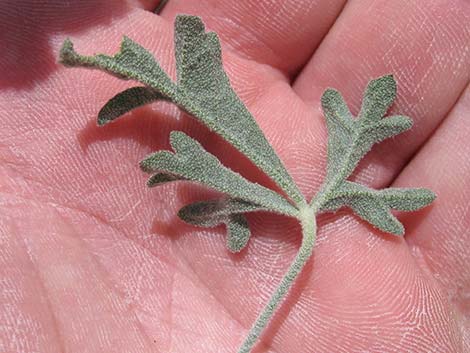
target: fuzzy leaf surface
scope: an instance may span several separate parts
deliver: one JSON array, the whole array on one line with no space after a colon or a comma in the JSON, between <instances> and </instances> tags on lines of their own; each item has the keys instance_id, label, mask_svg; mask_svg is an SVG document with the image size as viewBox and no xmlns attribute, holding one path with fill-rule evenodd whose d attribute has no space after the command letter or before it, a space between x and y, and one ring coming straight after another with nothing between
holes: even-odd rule
<instances>
[{"instance_id":1,"label":"fuzzy leaf surface","mask_svg":"<svg viewBox=\"0 0 470 353\"><path fill-rule=\"evenodd\" d=\"M229 250L234 253L240 252L247 244L251 234L247 220L245 216L241 214L235 214L230 216L229 215L229 220L226 224L227 230L227 240L226 245Z\"/></svg>"},{"instance_id":2,"label":"fuzzy leaf surface","mask_svg":"<svg viewBox=\"0 0 470 353\"><path fill-rule=\"evenodd\" d=\"M103 70L121 79L133 79L153 88L166 97L173 98L176 92L176 87L173 82L156 61L152 54L144 48L129 38L124 36L121 44L120 51L114 56L99 54L92 56L87 56L79 55L74 49L72 42L68 39L65 40L60 52L60 62L65 65L71 67L85 67Z\"/></svg>"},{"instance_id":3,"label":"fuzzy leaf surface","mask_svg":"<svg viewBox=\"0 0 470 353\"><path fill-rule=\"evenodd\" d=\"M396 82L392 75L386 75L370 81L367 86L364 95L360 112L358 116L358 120L368 124L369 123L380 120L386 113L392 104L396 97L397 87Z\"/></svg>"},{"instance_id":4,"label":"fuzzy leaf surface","mask_svg":"<svg viewBox=\"0 0 470 353\"><path fill-rule=\"evenodd\" d=\"M98 115L98 125L103 125L134 109L149 103L159 100L167 100L167 97L152 89L147 87L133 87L119 93L112 98L103 106Z\"/></svg>"},{"instance_id":5,"label":"fuzzy leaf surface","mask_svg":"<svg viewBox=\"0 0 470 353\"><path fill-rule=\"evenodd\" d=\"M321 101L327 124L328 134L328 164L327 179L331 179L339 174L347 178L352 172L364 155L369 152L374 144L382 141L387 138L392 137L405 131L412 127L412 120L404 116L394 116L382 119L371 119L370 115L357 119L353 119L352 115L346 105L340 93L332 89L327 89L323 95ZM371 112L375 114L383 109L383 104L378 104L377 110L372 109L371 104L376 101L369 97L369 101L367 111ZM373 96L373 92L368 92L368 96Z\"/></svg>"},{"instance_id":6,"label":"fuzzy leaf surface","mask_svg":"<svg viewBox=\"0 0 470 353\"><path fill-rule=\"evenodd\" d=\"M184 207L178 212L178 216L184 221L190 224L202 227L213 227L221 224L225 224L227 229L227 248L232 252L239 252L246 246L251 234L249 228L246 218L242 213L264 210L265 209L254 204L240 199L224 198L214 200L202 201L193 203Z\"/></svg>"},{"instance_id":7,"label":"fuzzy leaf surface","mask_svg":"<svg viewBox=\"0 0 470 353\"><path fill-rule=\"evenodd\" d=\"M373 145L410 129L413 123L410 118L403 116L391 116L383 119L377 122L368 125L362 124L357 128L356 133L352 138L350 146L350 152L344 156L341 165L344 166L343 172L349 176L354 170L361 159L372 149Z\"/></svg>"},{"instance_id":8,"label":"fuzzy leaf surface","mask_svg":"<svg viewBox=\"0 0 470 353\"><path fill-rule=\"evenodd\" d=\"M312 203L316 202L320 211L333 211L343 206L349 207L360 217L382 231L400 235L404 232L403 225L390 213L391 209L410 211L426 206L434 200L435 196L431 191L424 189L403 189L391 188L383 190L374 190L346 180L348 178L364 155L369 152L374 144L404 132L412 127L412 119L400 115L383 118L396 96L396 83L392 75L387 75L371 81L366 88L361 109L358 118L354 119L342 96L335 89L327 89L322 96L321 102L327 124L328 134L328 159L326 180Z\"/></svg>"},{"instance_id":9,"label":"fuzzy leaf surface","mask_svg":"<svg viewBox=\"0 0 470 353\"><path fill-rule=\"evenodd\" d=\"M165 172L161 172L153 175L148 179L147 184L148 187L154 187L163 184L175 181L186 180L186 179L180 176Z\"/></svg>"},{"instance_id":10,"label":"fuzzy leaf surface","mask_svg":"<svg viewBox=\"0 0 470 353\"><path fill-rule=\"evenodd\" d=\"M265 210L266 209L253 203L238 199L224 197L219 199L205 201L201 201L190 204L180 209L178 216L187 223L203 227L213 227L226 222L230 215L239 214L256 211Z\"/></svg>"},{"instance_id":11,"label":"fuzzy leaf surface","mask_svg":"<svg viewBox=\"0 0 470 353\"><path fill-rule=\"evenodd\" d=\"M352 114L350 112L343 98L339 92L333 89L328 89L322 94L321 102L327 125L328 133L328 171L327 180L341 171L340 170L344 164L344 156L348 154L351 148L356 130Z\"/></svg>"},{"instance_id":12,"label":"fuzzy leaf surface","mask_svg":"<svg viewBox=\"0 0 470 353\"><path fill-rule=\"evenodd\" d=\"M403 227L399 221L391 214L391 209L406 211L414 211L429 205L435 199L435 195L431 191L421 188L389 188L381 190L375 190L353 182L345 181L339 189L335 191L328 203L325 204L321 211L334 211L341 207L345 206L351 208L357 215L377 228L383 231L398 235L402 235L404 231Z\"/></svg>"},{"instance_id":13,"label":"fuzzy leaf surface","mask_svg":"<svg viewBox=\"0 0 470 353\"><path fill-rule=\"evenodd\" d=\"M239 174L222 165L216 157L206 151L198 142L182 132L173 131L170 136L170 143L175 152L165 151L160 151L152 154L146 158L141 163L141 168L146 172L164 172L192 181L200 183L235 198L244 200L258 205L270 211L293 216L297 214L297 209L281 196L273 191L258 184L249 181Z\"/></svg>"},{"instance_id":14,"label":"fuzzy leaf surface","mask_svg":"<svg viewBox=\"0 0 470 353\"><path fill-rule=\"evenodd\" d=\"M180 15L176 17L175 28L175 43L177 71L178 78L177 83L178 101L186 110L195 116L233 145L276 182L294 201L299 202L303 201L303 197L295 184L252 116L232 88L223 67L220 43L217 35L212 32L206 33L204 24L199 17Z\"/></svg>"},{"instance_id":15,"label":"fuzzy leaf surface","mask_svg":"<svg viewBox=\"0 0 470 353\"><path fill-rule=\"evenodd\" d=\"M220 135L251 160L257 167L263 171L297 204L305 202L302 195L252 116L233 90L223 68L220 43L216 34L212 32L206 33L204 23L197 16L177 15L175 22L175 47L177 70L177 86L166 74L148 51L127 37L123 38L120 52L113 56L100 54L93 56L84 56L76 53L70 40L65 41L60 53L60 61L67 66L80 66L104 70L120 78L137 80L153 89L205 124L209 128Z\"/></svg>"}]
</instances>

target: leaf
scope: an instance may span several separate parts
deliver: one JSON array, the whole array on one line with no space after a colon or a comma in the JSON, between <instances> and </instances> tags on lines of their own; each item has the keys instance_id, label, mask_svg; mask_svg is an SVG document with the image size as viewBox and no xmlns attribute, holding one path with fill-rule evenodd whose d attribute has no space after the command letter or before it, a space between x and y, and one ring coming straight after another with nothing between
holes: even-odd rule
<instances>
[{"instance_id":1,"label":"leaf","mask_svg":"<svg viewBox=\"0 0 470 353\"><path fill-rule=\"evenodd\" d=\"M351 200L352 202L348 206L361 218L380 230L386 232L396 235L404 235L404 227L390 212L389 208L382 202L375 200L375 202L371 203L372 200L366 197L358 197Z\"/></svg>"},{"instance_id":2,"label":"leaf","mask_svg":"<svg viewBox=\"0 0 470 353\"><path fill-rule=\"evenodd\" d=\"M383 119L374 124L368 126L361 131L361 137L368 139L367 143L373 144L394 136L399 134L411 128L414 122L409 118L405 116L392 116ZM364 144L367 142L363 142Z\"/></svg>"},{"instance_id":3,"label":"leaf","mask_svg":"<svg viewBox=\"0 0 470 353\"><path fill-rule=\"evenodd\" d=\"M148 179L147 184L148 187L154 187L165 183L182 180L186 180L186 179L176 175L169 173L164 172L160 172L153 175Z\"/></svg>"},{"instance_id":4,"label":"leaf","mask_svg":"<svg viewBox=\"0 0 470 353\"><path fill-rule=\"evenodd\" d=\"M340 172L340 169L344 163L343 162L344 157L351 148L356 130L354 124L353 118L343 98L339 92L333 89L327 89L323 94L321 100L323 110L326 120L329 134L328 143L328 174L327 179Z\"/></svg>"},{"instance_id":5,"label":"leaf","mask_svg":"<svg viewBox=\"0 0 470 353\"><path fill-rule=\"evenodd\" d=\"M220 44L217 36L214 32L205 33L205 28L200 18L192 16L178 15L175 24L175 42L178 83L178 101L187 111L195 116L211 129L219 134L250 159L257 166L269 176L296 202L303 202L303 197L287 171L249 112L233 90L226 74L223 69Z\"/></svg>"},{"instance_id":6,"label":"leaf","mask_svg":"<svg viewBox=\"0 0 470 353\"><path fill-rule=\"evenodd\" d=\"M73 44L69 39L65 40L60 51L60 62L65 65L71 67L75 67L79 66L103 70L122 79L132 79L148 85L168 98L174 98L176 93L176 89L175 85L149 52L141 46L124 35L120 50L116 55L112 56L101 54L93 56L85 56L77 54L74 49Z\"/></svg>"},{"instance_id":7,"label":"leaf","mask_svg":"<svg viewBox=\"0 0 470 353\"><path fill-rule=\"evenodd\" d=\"M78 66L102 69L120 78L136 80L150 87L192 115L221 136L247 157L259 168L267 174L296 204L305 204L304 198L252 116L233 90L223 68L220 44L217 36L214 32L205 33L205 26L197 16L177 15L175 22L175 47L178 81L176 86L149 52L127 37L123 38L120 52L114 56L100 54L93 56L83 56L76 53L70 40L65 41L60 53L60 61L68 66Z\"/></svg>"},{"instance_id":8,"label":"leaf","mask_svg":"<svg viewBox=\"0 0 470 353\"><path fill-rule=\"evenodd\" d=\"M193 203L184 207L178 212L178 216L187 223L202 227L213 227L222 224L226 224L227 230L227 248L233 252L240 252L246 245L250 236L250 232L247 221L242 213L263 210L263 208L251 203L242 200L230 198L221 198L216 200L202 201Z\"/></svg>"},{"instance_id":9,"label":"leaf","mask_svg":"<svg viewBox=\"0 0 470 353\"><path fill-rule=\"evenodd\" d=\"M251 234L248 223L245 216L240 214L230 215L229 220L226 224L227 230L227 241L226 245L229 250L234 253L240 252L247 244Z\"/></svg>"},{"instance_id":10,"label":"leaf","mask_svg":"<svg viewBox=\"0 0 470 353\"><path fill-rule=\"evenodd\" d=\"M329 201L323 206L322 211L333 211L343 206L350 207L358 216L367 221L377 228L383 231L398 235L402 235L404 231L403 227L399 221L391 214L390 210L393 209L404 211L410 211L417 210L430 204L435 198L435 194L426 189L398 188L389 188L381 190L375 190L353 182L345 181L334 193Z\"/></svg>"},{"instance_id":11,"label":"leaf","mask_svg":"<svg viewBox=\"0 0 470 353\"><path fill-rule=\"evenodd\" d=\"M348 178L364 155L369 152L374 144L404 132L412 127L412 121L409 117L399 115L383 118L396 96L396 84L392 75L387 75L371 81L368 85L365 92L361 110L357 119L353 118L342 96L335 89L327 89L322 96L321 102L327 124L328 134L328 153L327 176L319 192L311 202L312 207L324 212L333 211L343 206L349 207L360 217L381 230L395 234L403 234L403 226L390 212L391 208L401 210L415 210L431 203L435 196L427 189L401 189L393 188L382 190L374 190L346 180Z\"/></svg>"},{"instance_id":12,"label":"leaf","mask_svg":"<svg viewBox=\"0 0 470 353\"><path fill-rule=\"evenodd\" d=\"M412 128L413 123L411 119L405 116L393 116L391 117L385 118L375 123L359 129L355 138L350 147L351 148L350 153L343 155L348 157L345 170L349 174L352 172L359 162L371 149L373 145L386 139L392 137Z\"/></svg>"},{"instance_id":13,"label":"leaf","mask_svg":"<svg viewBox=\"0 0 470 353\"><path fill-rule=\"evenodd\" d=\"M420 209L429 205L435 200L436 196L433 192L427 189L421 188L387 188L382 190L377 191L390 208L397 210L404 211L414 211Z\"/></svg>"},{"instance_id":14,"label":"leaf","mask_svg":"<svg viewBox=\"0 0 470 353\"><path fill-rule=\"evenodd\" d=\"M167 100L167 98L158 92L150 88L144 87L134 87L119 93L106 103L100 111L98 115L98 125L103 125L140 106L159 100Z\"/></svg>"},{"instance_id":15,"label":"leaf","mask_svg":"<svg viewBox=\"0 0 470 353\"><path fill-rule=\"evenodd\" d=\"M250 182L239 174L222 165L216 157L204 150L202 146L195 140L181 132L173 131L170 135L170 143L175 152L161 151L151 154L141 162L141 167L144 172L165 172L191 181L200 183L232 197L254 203L270 211L293 216L297 214L297 209L281 196L273 191L255 183Z\"/></svg>"},{"instance_id":16,"label":"leaf","mask_svg":"<svg viewBox=\"0 0 470 353\"><path fill-rule=\"evenodd\" d=\"M340 93L333 89L327 89L322 96L321 101L327 124L328 132L328 161L327 180L342 175L344 179L349 176L362 158L372 147L376 143L412 128L412 120L405 116L394 116L382 119L383 115L391 104L396 94L396 85L392 75L387 75L370 82L365 93L361 112L358 119L354 119Z\"/></svg>"},{"instance_id":17,"label":"leaf","mask_svg":"<svg viewBox=\"0 0 470 353\"><path fill-rule=\"evenodd\" d=\"M357 119L362 122L360 123L367 124L376 121L382 118L385 114L395 99L396 97L396 83L392 75L386 75L370 81L367 87L364 95L361 109Z\"/></svg>"},{"instance_id":18,"label":"leaf","mask_svg":"<svg viewBox=\"0 0 470 353\"><path fill-rule=\"evenodd\" d=\"M187 223L203 227L213 227L225 222L230 215L263 210L265 209L253 203L238 199L223 197L218 199L205 201L201 201L190 204L180 209L178 216Z\"/></svg>"}]
</instances>

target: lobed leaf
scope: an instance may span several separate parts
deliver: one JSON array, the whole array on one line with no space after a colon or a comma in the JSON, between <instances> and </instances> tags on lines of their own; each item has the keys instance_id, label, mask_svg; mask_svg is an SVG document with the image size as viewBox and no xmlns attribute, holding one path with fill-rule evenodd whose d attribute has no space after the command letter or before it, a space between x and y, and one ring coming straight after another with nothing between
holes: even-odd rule
<instances>
[{"instance_id":1,"label":"lobed leaf","mask_svg":"<svg viewBox=\"0 0 470 353\"><path fill-rule=\"evenodd\" d=\"M175 47L177 70L177 86L167 75L149 52L127 37L123 38L120 52L113 56L100 54L93 56L83 56L76 53L70 40L65 41L60 53L60 61L67 66L78 66L101 69L121 78L136 80L148 86L192 115L225 139L246 156L259 168L263 171L297 204L304 204L304 198L248 110L235 93L223 68L220 44L217 35L211 32L205 33L205 26L197 16L177 15L175 22ZM109 118L101 118L99 122L104 123L117 117L118 109L114 109L114 113ZM121 111L127 112L122 106Z\"/></svg>"},{"instance_id":2,"label":"lobed leaf","mask_svg":"<svg viewBox=\"0 0 470 353\"><path fill-rule=\"evenodd\" d=\"M103 106L98 115L98 125L103 125L134 109L149 103L159 100L168 100L168 98L153 89L146 87L133 87L117 94Z\"/></svg>"},{"instance_id":3,"label":"lobed leaf","mask_svg":"<svg viewBox=\"0 0 470 353\"><path fill-rule=\"evenodd\" d=\"M174 131L169 135L173 152L161 151L151 154L141 162L141 169L153 174L148 181L149 187L179 180L198 182L225 194L222 198L194 203L183 207L178 213L179 217L188 223L203 227L213 227L220 224L226 224L228 250L238 252L246 246L251 234L245 213L256 211L271 211L298 218L302 225L303 235L301 248L290 268L251 330L239 352L248 352L252 347L311 254L316 237L315 214L320 211L333 211L344 206L351 208L358 216L382 231L400 235L404 232L403 225L391 214L392 209L407 211L416 210L431 203L436 196L427 189L390 188L382 190L375 190L347 180L359 161L376 143L410 129L412 120L401 115L382 119L396 97L396 83L391 75L372 80L367 86L358 118L354 119L340 93L332 89L326 90L321 99L328 130L328 166L326 180L308 208L297 187L251 115L234 91L223 68L220 43L216 33L206 33L204 24L198 17L178 15L175 22L175 46L177 73L177 84L173 83L148 51L125 36L119 52L113 56L103 55L83 56L76 53L70 40L65 40L59 58L66 66L80 66L101 69L121 78L137 80L147 86L128 89L116 95L99 112L98 123L102 125L137 107L156 100L169 100L194 116L229 142L276 182L290 200L258 184L249 181L239 174L222 165L216 157L209 153L195 140L183 133Z\"/></svg>"},{"instance_id":4,"label":"lobed leaf","mask_svg":"<svg viewBox=\"0 0 470 353\"><path fill-rule=\"evenodd\" d=\"M322 106L326 119L328 131L328 162L326 179L319 192L311 203L322 211L331 211L347 205L359 216L381 230L395 234L403 234L403 228L399 221L391 214L390 209L413 210L422 205L426 205L432 201L434 195L428 191L420 191L409 189L405 191L401 190L377 191L346 181L359 162L374 144L408 130L412 127L412 120L405 116L395 116L382 118L396 97L396 84L392 75L387 75L371 81L367 86L358 120L353 118L344 100L338 92L332 89L327 89L322 96Z\"/></svg>"},{"instance_id":5,"label":"lobed leaf","mask_svg":"<svg viewBox=\"0 0 470 353\"><path fill-rule=\"evenodd\" d=\"M383 119L382 118L396 94L396 85L392 76L388 75L369 82L365 95L362 110L358 119L354 119L340 93L333 89L327 89L322 96L321 101L328 129L328 160L327 181L342 175L345 180L352 172L362 158L372 147L376 143L412 128L412 120L404 116L394 116Z\"/></svg>"},{"instance_id":6,"label":"lobed leaf","mask_svg":"<svg viewBox=\"0 0 470 353\"><path fill-rule=\"evenodd\" d=\"M200 18L192 16L178 15L175 24L175 48L176 52L178 101L187 111L195 116L211 129L219 134L245 155L258 167L274 180L289 197L296 202L303 202L303 197L278 157L250 113L231 87L228 77L223 69L220 44L217 36L214 32L205 33L205 27Z\"/></svg>"},{"instance_id":7,"label":"lobed leaf","mask_svg":"<svg viewBox=\"0 0 470 353\"><path fill-rule=\"evenodd\" d=\"M322 207L322 211L333 211L344 206L351 208L358 216L367 221L377 228L383 231L398 235L402 235L404 231L403 227L399 221L390 213L391 209L406 211L411 211L419 209L428 205L435 199L435 195L431 191L426 189L400 188L389 188L381 190L375 190L353 182L346 181L333 193L329 201Z\"/></svg>"},{"instance_id":8,"label":"lobed leaf","mask_svg":"<svg viewBox=\"0 0 470 353\"><path fill-rule=\"evenodd\" d=\"M202 201L193 203L184 207L178 212L178 216L184 221L190 224L203 227L213 227L221 224L225 224L227 229L227 248L232 252L239 252L246 246L250 236L250 232L248 223L243 213L262 210L265 209L252 203L237 199L229 198L221 198L216 200Z\"/></svg>"},{"instance_id":9,"label":"lobed leaf","mask_svg":"<svg viewBox=\"0 0 470 353\"><path fill-rule=\"evenodd\" d=\"M170 135L170 143L175 152L161 151L152 154L146 158L141 163L141 168L146 172L165 172L185 179L203 184L218 191L226 194L234 198L241 199L256 204L270 211L293 216L297 216L297 209L281 196L273 191L258 184L249 181L237 173L222 165L216 157L209 153L195 140L181 132L173 131Z\"/></svg>"},{"instance_id":10,"label":"lobed leaf","mask_svg":"<svg viewBox=\"0 0 470 353\"><path fill-rule=\"evenodd\" d=\"M103 70L122 79L132 79L148 85L168 98L174 98L176 93L176 87L174 83L155 60L155 58L144 48L124 35L121 45L120 50L115 56L100 54L92 56L83 56L75 52L72 42L68 39L65 40L60 51L60 62L66 66L73 67L85 67Z\"/></svg>"}]
</instances>

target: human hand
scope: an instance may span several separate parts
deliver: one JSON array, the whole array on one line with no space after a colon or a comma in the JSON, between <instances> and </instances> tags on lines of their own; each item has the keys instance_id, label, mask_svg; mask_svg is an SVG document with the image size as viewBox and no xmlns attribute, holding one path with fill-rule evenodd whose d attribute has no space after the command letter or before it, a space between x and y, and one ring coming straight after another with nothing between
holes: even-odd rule
<instances>
[{"instance_id":1,"label":"human hand","mask_svg":"<svg viewBox=\"0 0 470 353\"><path fill-rule=\"evenodd\" d=\"M160 104L138 109L125 118L100 129L94 124L99 108L116 93L130 85L96 71L66 69L55 63L58 49L65 36L71 37L80 53L115 52L124 33L153 52L164 68L174 76L172 25L175 13L191 13L202 17L208 28L220 34L224 56L224 65L238 94L257 120L304 194L311 198L323 179L326 161L326 126L318 104L322 91L329 86L337 88L356 113L366 82L385 73L393 73L398 82L398 99L392 110L410 116L416 123L412 130L376 147L361 164L355 178L373 187L398 186L431 188L439 196L431 208L399 217L406 227L405 239L384 235L365 225L347 211L320 218L319 239L312 258L256 348L260 352L398 352L463 352L470 349L469 249L470 144L467 117L470 113L469 77L470 5L464 2L355 1L343 6L343 1L224 1L170 1L160 17L146 11L156 4L121 3L110 8L109 2L89 1L73 2L68 8L60 1L5 3L0 15L5 51L0 55L1 147L0 219L2 296L0 350L8 352L234 352L287 268L299 246L300 234L297 224L281 217L263 214L248 216L255 234L246 250L237 256L227 252L222 228L209 231L188 226L177 220L176 211L188 202L204 198L208 191L179 183L148 190L137 164L148 152L168 147L168 135L171 130L187 130L226 163L251 179L265 184L270 182L212 133L172 107Z\"/></svg>"}]
</instances>

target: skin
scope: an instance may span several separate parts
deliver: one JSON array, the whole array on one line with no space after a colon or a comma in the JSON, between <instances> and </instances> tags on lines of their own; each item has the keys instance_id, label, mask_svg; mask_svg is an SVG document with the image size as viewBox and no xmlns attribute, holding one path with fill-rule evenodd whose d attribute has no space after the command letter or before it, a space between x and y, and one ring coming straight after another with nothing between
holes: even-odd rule
<instances>
[{"instance_id":1,"label":"skin","mask_svg":"<svg viewBox=\"0 0 470 353\"><path fill-rule=\"evenodd\" d=\"M207 230L187 226L177 219L176 211L188 202L210 198L214 193L197 186L179 183L147 190L144 176L136 164L149 152L168 147L168 133L173 130L186 131L227 164L254 181L273 186L259 171L211 132L169 105L159 104L137 110L113 124L99 129L95 123L96 113L109 98L133 83L123 82L101 72L60 67L55 60L64 37L71 37L79 53L116 52L123 33L150 49L174 78L172 26L176 12L200 15L210 29L219 33L223 44L224 65L235 88L271 142L307 199L313 196L324 177L326 157L326 126L318 103L322 92L329 85L341 91L354 114L358 111L367 80L392 72L398 83L398 98L391 111L411 116L416 124L412 130L374 148L354 174L354 180L374 187L401 186L430 188L439 196L432 206L419 212L398 215L407 230L404 239L382 234L357 219L347 210L319 217L318 242L311 260L254 351L259 352L461 352L470 351L470 157L470 88L470 2L461 0L392 1L292 0L187 1L171 0L159 17L148 11L158 5L152 1L132 2L74 1L68 6L52 1L6 1L0 7L0 123L0 351L13 352L235 352L262 307L291 262L300 243L300 227L292 220L266 214L248 215L254 234L246 250L235 256L226 251L223 227Z\"/></svg>"}]
</instances>

